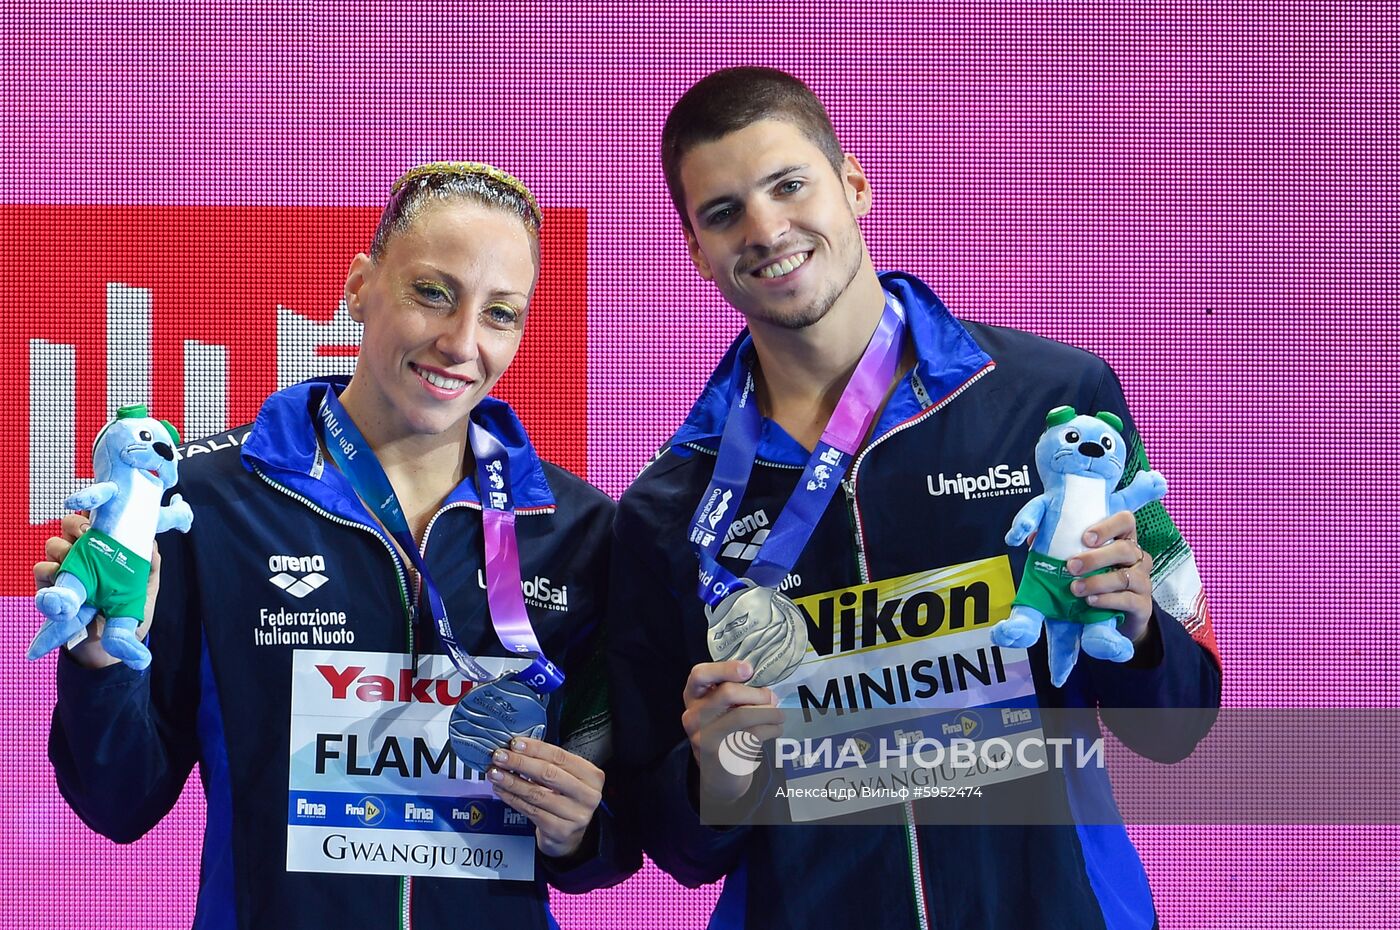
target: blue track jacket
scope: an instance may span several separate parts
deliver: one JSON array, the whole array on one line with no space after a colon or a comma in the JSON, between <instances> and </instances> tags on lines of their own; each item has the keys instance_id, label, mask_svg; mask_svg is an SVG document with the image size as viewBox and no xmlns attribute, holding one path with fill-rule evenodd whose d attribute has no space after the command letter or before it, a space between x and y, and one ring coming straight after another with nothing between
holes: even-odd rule
<instances>
[{"instance_id":1,"label":"blue track jacket","mask_svg":"<svg viewBox=\"0 0 1400 930\"><path fill-rule=\"evenodd\" d=\"M939 825L937 805L957 804L947 799L916 800L919 827L906 826L898 804L888 825L810 824L712 829L698 822L694 763L681 726L683 686L692 665L710 660L705 644L706 622L697 593L697 559L687 539L691 516L709 481L731 398L742 385L750 339L742 333L719 365L682 427L622 497L615 523L609 653L617 757L649 856L691 887L728 877L710 926L755 928L930 927L975 930L1150 928L1156 918L1143 867L1121 824L1045 826ZM1130 446L1137 440L1117 379L1105 363L1086 352L1022 332L956 320L920 281L893 272L881 281L905 306L917 360L882 412L871 442L858 457L787 579L786 594L798 598L984 559L1007 558L1017 579L1027 550L1007 547L1003 538L1020 506L1041 490L1032 455L1049 409L1066 403L1083 412L1112 411L1122 416ZM1165 762L1185 757L1207 730L1219 705L1220 673L1216 658L1187 632L1207 621L1189 605L1175 616L1163 608L1164 579L1158 578L1155 630L1129 664L1117 665L1082 656L1063 690L1049 685L1043 637L1029 652L1040 707L1100 707L1101 720L1113 729L1115 708L1206 708L1164 731L1116 733L1136 752ZM726 538L720 562L742 577L765 532L781 511L809 454L772 422L765 420L756 468ZM1056 775L1061 806L1116 811L1104 771L1091 769L1077 779ZM1172 545L1154 553L1159 572L1186 572L1198 582L1192 558L1162 512ZM1030 487L1001 486L1027 464ZM980 489L957 480L985 478Z\"/></svg>"},{"instance_id":2,"label":"blue track jacket","mask_svg":"<svg viewBox=\"0 0 1400 930\"><path fill-rule=\"evenodd\" d=\"M412 654L443 652L430 620L413 622L413 592L404 564L339 472L319 460L314 417L324 391L344 386L340 380L303 383L269 397L252 426L183 446L178 489L196 513L191 533L161 536L161 586L149 639L154 661L145 674L119 665L97 671L81 668L64 653L58 665L58 699L49 751L62 793L88 826L120 843L141 837L171 809L196 761L200 767L208 809L195 928L439 928L471 926L550 927L545 880L566 891L584 891L619 881L641 864L635 848L619 841L606 808L600 808L580 855L567 863L537 858L535 882L324 874L286 871L292 646L258 639L261 611L344 611L355 651ZM558 742L563 717L570 732L604 726L603 715L586 709L603 703L585 666L596 655L594 684L602 682L597 623L605 599L611 500L580 479L538 458L510 407L488 397L476 413L508 447L523 577L542 603L527 606L542 647L570 678L550 702L549 739ZM468 477L449 497L430 525L422 551L444 598L460 645L473 655L507 655L493 632L478 574L483 558L482 524L474 477ZM308 593L276 577L288 558L321 557L323 583Z\"/></svg>"}]
</instances>

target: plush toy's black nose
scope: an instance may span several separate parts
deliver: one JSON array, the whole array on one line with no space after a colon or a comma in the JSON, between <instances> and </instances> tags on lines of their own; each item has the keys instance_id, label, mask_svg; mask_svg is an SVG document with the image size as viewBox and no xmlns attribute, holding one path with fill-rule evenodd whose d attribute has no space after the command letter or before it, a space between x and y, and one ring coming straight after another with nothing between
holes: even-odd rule
<instances>
[{"instance_id":1,"label":"plush toy's black nose","mask_svg":"<svg viewBox=\"0 0 1400 930\"><path fill-rule=\"evenodd\" d=\"M1098 443L1092 442L1084 442L1079 445L1078 451L1082 454L1092 458L1096 458L1101 457L1105 454L1103 449Z\"/></svg>"},{"instance_id":2,"label":"plush toy's black nose","mask_svg":"<svg viewBox=\"0 0 1400 930\"><path fill-rule=\"evenodd\" d=\"M153 448L159 456L168 461L173 460L174 455L173 450L168 444L158 442L153 444Z\"/></svg>"}]
</instances>

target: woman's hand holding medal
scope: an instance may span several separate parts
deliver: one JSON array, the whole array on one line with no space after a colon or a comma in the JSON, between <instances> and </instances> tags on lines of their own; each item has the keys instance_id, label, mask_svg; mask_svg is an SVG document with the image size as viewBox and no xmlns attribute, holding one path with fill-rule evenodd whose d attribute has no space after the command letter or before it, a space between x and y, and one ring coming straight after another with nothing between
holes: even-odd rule
<instances>
[{"instance_id":1,"label":"woman's hand holding medal","mask_svg":"<svg viewBox=\"0 0 1400 930\"><path fill-rule=\"evenodd\" d=\"M526 816L535 824L537 846L544 855L557 858L570 856L579 850L594 813L601 801L604 778L603 771L588 761L557 746L537 739L515 738L508 749L496 749L487 776L497 797L513 809Z\"/></svg>"}]
</instances>

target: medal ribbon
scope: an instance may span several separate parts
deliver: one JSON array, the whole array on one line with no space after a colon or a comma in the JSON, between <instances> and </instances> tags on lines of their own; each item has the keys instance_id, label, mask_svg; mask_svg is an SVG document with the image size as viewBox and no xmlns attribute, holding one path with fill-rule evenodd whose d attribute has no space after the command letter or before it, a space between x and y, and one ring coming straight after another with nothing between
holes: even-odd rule
<instances>
[{"instance_id":1,"label":"medal ribbon","mask_svg":"<svg viewBox=\"0 0 1400 930\"><path fill-rule=\"evenodd\" d=\"M510 676L543 695L557 689L565 680L559 669L545 657L527 615L522 585L507 453L501 441L474 421L469 421L469 437L476 463L477 486L482 506L488 612L499 641L511 652L534 657L530 666ZM327 389L319 411L324 441L330 455L361 501L371 510L412 562L419 575L422 591L440 639L450 658L465 677L479 684L496 678L459 646L448 619L446 607L406 521L396 495L380 463L332 389Z\"/></svg>"},{"instance_id":2,"label":"medal ribbon","mask_svg":"<svg viewBox=\"0 0 1400 930\"><path fill-rule=\"evenodd\" d=\"M757 585L776 589L790 572L847 471L876 414L897 369L904 323L902 307L887 293L882 317L805 467L794 490L751 565L748 578ZM713 476L692 519L689 536L699 558L699 597L713 607L744 583L717 561L729 523L722 518L740 507L750 477L761 435L762 421L755 398L752 371L747 372L743 390L732 401L721 440Z\"/></svg>"}]
</instances>

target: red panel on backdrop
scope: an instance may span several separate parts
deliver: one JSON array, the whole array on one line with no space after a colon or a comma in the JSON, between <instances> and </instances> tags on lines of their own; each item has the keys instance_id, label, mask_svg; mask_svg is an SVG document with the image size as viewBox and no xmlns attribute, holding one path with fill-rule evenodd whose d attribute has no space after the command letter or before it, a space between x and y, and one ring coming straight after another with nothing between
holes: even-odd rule
<instances>
[{"instance_id":1,"label":"red panel on backdrop","mask_svg":"<svg viewBox=\"0 0 1400 930\"><path fill-rule=\"evenodd\" d=\"M0 206L0 294L6 308L0 334L0 396L43 431L31 454L29 427L11 430L0 472L0 522L18 530L13 538L37 556L61 513L62 496L92 477L88 449L98 429L121 403L148 402L154 414L174 421L188 439L252 421L263 399L279 386L319 373L350 369L359 333L339 305L350 257L367 246L380 211L376 208L241 207ZM581 209L546 209L542 238L543 268L520 353L494 393L514 405L544 456L581 475L586 469L586 218ZM10 567L0 581L0 594L25 594L33 589L27 570Z\"/></svg>"}]
</instances>

